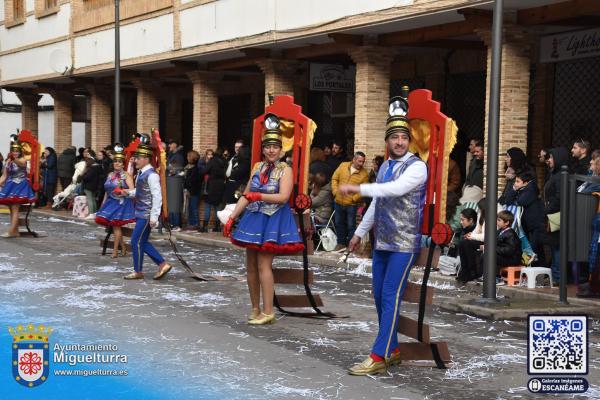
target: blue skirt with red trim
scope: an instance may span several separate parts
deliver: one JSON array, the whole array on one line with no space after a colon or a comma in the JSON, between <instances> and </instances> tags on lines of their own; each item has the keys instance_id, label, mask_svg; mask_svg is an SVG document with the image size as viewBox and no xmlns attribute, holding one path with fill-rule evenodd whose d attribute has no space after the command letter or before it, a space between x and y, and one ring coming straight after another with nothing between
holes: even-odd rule
<instances>
[{"instance_id":1,"label":"blue skirt with red trim","mask_svg":"<svg viewBox=\"0 0 600 400\"><path fill-rule=\"evenodd\" d=\"M30 185L28 180L24 179L20 183L16 183L12 180L8 179L0 192L0 205L6 205L27 204L32 203L36 201L36 197Z\"/></svg>"},{"instance_id":2,"label":"blue skirt with red trim","mask_svg":"<svg viewBox=\"0 0 600 400\"><path fill-rule=\"evenodd\" d=\"M96 213L95 223L105 226L121 226L135 222L133 198L125 198L118 200L108 196L107 198L101 207Z\"/></svg>"},{"instance_id":3,"label":"blue skirt with red trim","mask_svg":"<svg viewBox=\"0 0 600 400\"><path fill-rule=\"evenodd\" d=\"M263 252L275 254L292 254L302 251L304 248L295 219L287 202L285 205L270 216L260 212L250 212L246 211L243 215L236 230L232 233L231 242L236 245L242 247Z\"/></svg>"}]
</instances>

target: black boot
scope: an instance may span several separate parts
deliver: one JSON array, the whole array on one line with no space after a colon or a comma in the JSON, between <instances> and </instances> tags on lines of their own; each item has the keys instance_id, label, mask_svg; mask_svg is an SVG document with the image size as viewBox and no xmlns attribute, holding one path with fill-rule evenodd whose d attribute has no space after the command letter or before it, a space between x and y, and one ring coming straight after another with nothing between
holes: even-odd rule
<instances>
[{"instance_id":1,"label":"black boot","mask_svg":"<svg viewBox=\"0 0 600 400\"><path fill-rule=\"evenodd\" d=\"M203 221L200 228L197 230L202 233L206 233L207 231L207 223Z\"/></svg>"}]
</instances>

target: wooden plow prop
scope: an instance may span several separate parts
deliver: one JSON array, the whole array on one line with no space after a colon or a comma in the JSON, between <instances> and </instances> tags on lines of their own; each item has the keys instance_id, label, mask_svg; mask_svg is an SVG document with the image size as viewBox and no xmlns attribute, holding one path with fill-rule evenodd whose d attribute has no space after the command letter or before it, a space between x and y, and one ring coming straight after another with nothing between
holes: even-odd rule
<instances>
[{"instance_id":1,"label":"wooden plow prop","mask_svg":"<svg viewBox=\"0 0 600 400\"><path fill-rule=\"evenodd\" d=\"M34 193L37 194L40 188L40 161L43 150L41 145L31 131L27 130L21 130L18 135L18 139L22 146L22 151L24 156L28 163L28 179ZM31 229L29 225L29 216L33 207L33 203L21 205L19 208L20 213L24 212L25 214L24 218L19 217L19 226L24 226L27 230L19 233L22 236L31 236L36 238L40 236L39 234Z\"/></svg>"},{"instance_id":2,"label":"wooden plow prop","mask_svg":"<svg viewBox=\"0 0 600 400\"><path fill-rule=\"evenodd\" d=\"M409 282L403 297L405 301L419 304L418 317L416 321L400 314L398 332L418 341L398 343L402 360L433 360L438 368L445 369L447 363L451 361L447 342L430 342L429 327L424 321L426 306L432 304L434 289L427 286L430 274L436 244L447 244L452 237L451 230L447 225L445 213L449 156L456 140L456 127L452 120L440 112L440 103L432 100L431 91L423 89L411 91L408 97L409 109L408 116L411 127L411 151L418 154L427 163L429 176L427 186L422 233L432 237L432 243L428 249L427 260L421 286Z\"/></svg>"},{"instance_id":3,"label":"wooden plow prop","mask_svg":"<svg viewBox=\"0 0 600 400\"><path fill-rule=\"evenodd\" d=\"M304 289L304 294L292 294L274 295L274 304L280 312L291 316L321 318L340 318L333 313L325 312L319 308L325 306L319 294L313 294L310 287L314 280L314 273L309 269L308 260L308 250L310 226L305 226L304 211L310 209L311 203L308 194L308 171L310 151L314 131L316 127L313 121L303 114L301 106L295 104L292 96L283 95L274 97L274 102L266 107L263 114L254 119L252 145L252 166L261 161L262 153L262 135L264 119L267 114L274 114L280 119L283 139L283 152L292 151L292 166L294 189L294 194L290 199L290 206L297 212L300 231L304 245L302 253L303 261L303 268L273 268L274 283L278 285L301 285ZM312 308L313 312L291 311L287 309Z\"/></svg>"}]
</instances>

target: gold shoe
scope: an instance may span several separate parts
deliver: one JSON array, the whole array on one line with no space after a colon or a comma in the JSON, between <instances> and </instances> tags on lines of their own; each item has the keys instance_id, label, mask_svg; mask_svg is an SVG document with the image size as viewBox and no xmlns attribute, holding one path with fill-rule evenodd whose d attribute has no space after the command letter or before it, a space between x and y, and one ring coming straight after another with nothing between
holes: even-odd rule
<instances>
[{"instance_id":1,"label":"gold shoe","mask_svg":"<svg viewBox=\"0 0 600 400\"><path fill-rule=\"evenodd\" d=\"M129 280L139 279L143 279L143 273L139 272L133 272L129 274L125 276L124 275L124 279Z\"/></svg>"},{"instance_id":2,"label":"gold shoe","mask_svg":"<svg viewBox=\"0 0 600 400\"><path fill-rule=\"evenodd\" d=\"M386 360L387 365L390 366L401 364L402 360L401 357L400 352L395 352L397 353L392 353L390 357Z\"/></svg>"},{"instance_id":3,"label":"gold shoe","mask_svg":"<svg viewBox=\"0 0 600 400\"><path fill-rule=\"evenodd\" d=\"M160 267L158 272L154 275L153 279L155 280L159 280L160 279L170 271L172 267L170 264L166 263L164 263L162 267Z\"/></svg>"},{"instance_id":4,"label":"gold shoe","mask_svg":"<svg viewBox=\"0 0 600 400\"><path fill-rule=\"evenodd\" d=\"M117 258L118 256L118 250L117 249L113 250L113 252L111 258Z\"/></svg>"},{"instance_id":5,"label":"gold shoe","mask_svg":"<svg viewBox=\"0 0 600 400\"><path fill-rule=\"evenodd\" d=\"M250 315L248 317L248 321L250 321L256 319L260 316L261 312L260 308L255 308L257 309L252 309L252 311Z\"/></svg>"},{"instance_id":6,"label":"gold shoe","mask_svg":"<svg viewBox=\"0 0 600 400\"><path fill-rule=\"evenodd\" d=\"M255 325L274 324L276 320L274 312L273 314L265 314L261 312L259 316L256 318L249 321L248 320L248 324L253 325Z\"/></svg>"},{"instance_id":7,"label":"gold shoe","mask_svg":"<svg viewBox=\"0 0 600 400\"><path fill-rule=\"evenodd\" d=\"M382 372L386 370L386 365L384 361L379 362L374 360L369 356L362 362L353 366L353 367L349 368L348 372L350 375L361 376L372 374L377 374Z\"/></svg>"}]
</instances>

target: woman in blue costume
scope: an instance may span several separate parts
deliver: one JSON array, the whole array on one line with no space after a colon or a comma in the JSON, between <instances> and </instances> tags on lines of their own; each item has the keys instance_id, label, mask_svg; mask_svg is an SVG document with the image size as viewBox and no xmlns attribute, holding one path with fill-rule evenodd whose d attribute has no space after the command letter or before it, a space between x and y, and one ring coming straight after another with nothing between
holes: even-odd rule
<instances>
[{"instance_id":1,"label":"woman in blue costume","mask_svg":"<svg viewBox=\"0 0 600 400\"><path fill-rule=\"evenodd\" d=\"M243 197L240 198L225 227L223 232L236 245L246 248L247 258L247 280L252 308L248 323L252 325L270 324L276 322L273 308L274 286L272 267L274 256L278 254L289 254L301 251L303 246L295 220L289 205L289 201L293 188L292 170L286 163L279 161L282 155L282 142L278 117L269 113L265 118L266 129L262 139L262 152L265 160L256 164L253 169ZM232 235L232 227L235 220L243 211L244 213L236 229ZM263 299L263 307L261 312L260 303L261 290Z\"/></svg>"},{"instance_id":2,"label":"woman in blue costume","mask_svg":"<svg viewBox=\"0 0 600 400\"><path fill-rule=\"evenodd\" d=\"M121 246L121 255L126 256L126 249L122 233L121 226L135 222L133 198L118 197L115 193L115 189L130 189L134 186L132 177L124 170L124 163L125 157L122 145L116 145L114 149L115 153L113 161L113 167L114 171L109 174L104 184L105 194L104 200L101 209L97 211L95 221L99 224L105 226L112 226L115 238L112 258L118 257L118 250L120 244Z\"/></svg>"},{"instance_id":3,"label":"woman in blue costume","mask_svg":"<svg viewBox=\"0 0 600 400\"><path fill-rule=\"evenodd\" d=\"M10 211L11 225L9 231L0 236L6 238L19 237L18 225L19 215L19 206L22 204L29 204L36 201L36 197L33 191L27 175L27 160L23 157L21 145L16 135L11 136L10 152L7 158L7 163L3 173L0 179L0 205L7 205Z\"/></svg>"}]
</instances>

